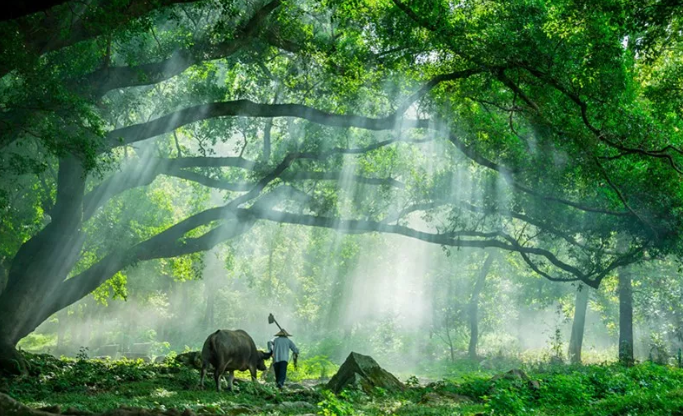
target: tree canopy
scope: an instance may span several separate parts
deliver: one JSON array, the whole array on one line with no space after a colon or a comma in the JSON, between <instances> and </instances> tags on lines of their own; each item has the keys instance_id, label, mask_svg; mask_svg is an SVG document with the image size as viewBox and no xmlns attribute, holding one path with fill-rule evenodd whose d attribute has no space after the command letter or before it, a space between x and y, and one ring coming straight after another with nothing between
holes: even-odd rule
<instances>
[{"instance_id":1,"label":"tree canopy","mask_svg":"<svg viewBox=\"0 0 683 416\"><path fill-rule=\"evenodd\" d=\"M125 269L145 260L171 259L160 264L185 276L193 273L187 259L246 232L262 221L328 228L347 233L390 233L450 247L495 248L516 253L531 271L553 281L578 281L595 288L621 266L667 255L681 256L683 226L680 21L677 2L608 0L590 3L576 0L453 1L353 0L299 1L99 1L85 4L70 2L0 23L0 231L0 357L49 316L105 285L124 285Z\"/></svg>"}]
</instances>

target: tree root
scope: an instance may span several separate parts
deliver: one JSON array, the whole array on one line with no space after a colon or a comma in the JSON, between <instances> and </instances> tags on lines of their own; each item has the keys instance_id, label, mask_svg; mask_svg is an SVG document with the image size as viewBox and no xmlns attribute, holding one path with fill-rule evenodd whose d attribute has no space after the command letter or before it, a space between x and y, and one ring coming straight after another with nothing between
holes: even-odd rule
<instances>
[{"instance_id":1,"label":"tree root","mask_svg":"<svg viewBox=\"0 0 683 416\"><path fill-rule=\"evenodd\" d=\"M28 374L29 364L18 350L13 346L6 343L0 342L0 375L12 376Z\"/></svg>"}]
</instances>

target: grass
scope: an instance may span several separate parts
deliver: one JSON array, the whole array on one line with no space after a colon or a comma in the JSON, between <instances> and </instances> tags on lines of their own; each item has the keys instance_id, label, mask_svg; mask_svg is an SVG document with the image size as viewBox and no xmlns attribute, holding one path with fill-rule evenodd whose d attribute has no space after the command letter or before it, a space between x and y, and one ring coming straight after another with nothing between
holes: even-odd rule
<instances>
[{"instance_id":1,"label":"grass","mask_svg":"<svg viewBox=\"0 0 683 416\"><path fill-rule=\"evenodd\" d=\"M410 387L401 393L390 393L378 388L371 396L358 391L349 391L337 396L323 389L322 384L315 388L295 387L280 393L271 383L238 382L235 392L215 392L207 385L207 390L198 390L198 371L176 364L146 364L139 361L112 361L57 359L48 356L27 354L31 367L30 375L20 378L0 379L0 390L27 405L36 408L59 405L62 409L71 408L84 411L103 412L123 406L150 409L189 409L198 414L226 414L243 413L267 415L317 414L324 415L480 415L655 416L683 416L683 370L646 363L629 368L616 365L563 366L537 365L525 367L529 380L519 376L490 381L493 370L483 372L473 368L471 363L460 363L443 369L447 376L444 380L420 386L415 378L405 380ZM298 379L318 378L323 358L317 357L309 362L303 361L296 375ZM332 364L325 362L326 372Z\"/></svg>"}]
</instances>

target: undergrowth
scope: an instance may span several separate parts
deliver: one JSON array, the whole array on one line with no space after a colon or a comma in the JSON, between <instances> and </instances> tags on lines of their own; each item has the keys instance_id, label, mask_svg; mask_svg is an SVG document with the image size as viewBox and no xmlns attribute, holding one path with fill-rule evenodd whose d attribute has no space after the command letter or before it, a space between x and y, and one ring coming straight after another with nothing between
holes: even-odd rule
<instances>
[{"instance_id":1,"label":"undergrowth","mask_svg":"<svg viewBox=\"0 0 683 416\"><path fill-rule=\"evenodd\" d=\"M107 361L84 359L54 358L50 356L26 354L30 365L30 375L17 378L0 378L0 391L34 408L57 405L84 411L101 412L124 406L152 409L189 409L197 413L228 414L235 409L243 413L277 415L300 414L339 415L522 415L615 416L620 415L683 416L683 370L647 363L628 368L613 364L581 366L535 365L505 376L506 372L499 371L497 379L492 380L490 371L472 367L472 363L462 363L443 370L450 376L427 384L416 377L404 378L406 391L392 392L377 388L369 394L352 390L336 395L326 390L320 379L331 376L336 367L321 356L309 361L302 360L296 374L302 386L290 379L290 388L280 392L271 383L240 381L233 392L215 392L210 379L205 390L198 389L199 371L174 362L155 364L127 360Z\"/></svg>"}]
</instances>

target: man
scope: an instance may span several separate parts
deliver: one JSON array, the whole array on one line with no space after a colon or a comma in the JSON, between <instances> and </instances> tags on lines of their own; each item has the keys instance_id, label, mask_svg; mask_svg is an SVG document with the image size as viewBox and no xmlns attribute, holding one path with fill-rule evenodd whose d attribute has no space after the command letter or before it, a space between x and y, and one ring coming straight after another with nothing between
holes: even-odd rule
<instances>
[{"instance_id":1,"label":"man","mask_svg":"<svg viewBox=\"0 0 683 416\"><path fill-rule=\"evenodd\" d=\"M287 337L292 336L285 329L281 329L275 336L276 338L272 341L268 342L269 351L272 353L273 359L273 366L275 374L277 386L280 390L283 388L286 378L290 349L294 354L295 362L298 356L299 351L295 344Z\"/></svg>"}]
</instances>

